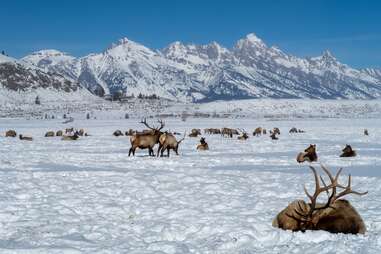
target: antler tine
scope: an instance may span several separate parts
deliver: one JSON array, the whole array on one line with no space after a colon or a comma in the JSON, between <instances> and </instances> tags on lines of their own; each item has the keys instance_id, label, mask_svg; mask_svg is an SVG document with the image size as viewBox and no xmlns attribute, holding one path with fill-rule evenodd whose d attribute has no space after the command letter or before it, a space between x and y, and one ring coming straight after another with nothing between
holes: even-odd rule
<instances>
[{"instance_id":1,"label":"antler tine","mask_svg":"<svg viewBox=\"0 0 381 254\"><path fill-rule=\"evenodd\" d=\"M150 127L147 122L145 117L144 119L142 119L140 123L144 124L147 128L151 129L155 129L151 127Z\"/></svg>"},{"instance_id":2,"label":"antler tine","mask_svg":"<svg viewBox=\"0 0 381 254\"><path fill-rule=\"evenodd\" d=\"M155 129L160 130L164 128L165 124L160 118L158 121L158 122L160 125L160 127Z\"/></svg>"},{"instance_id":3,"label":"antler tine","mask_svg":"<svg viewBox=\"0 0 381 254\"><path fill-rule=\"evenodd\" d=\"M327 169L327 171L330 178L331 179L333 179L333 183L327 186L324 182L324 187L320 187L320 183L319 178L316 171L314 167L310 166L310 168L313 172L315 180L315 191L313 195L310 195L307 190L305 186L304 187L304 191L311 201L310 210L307 215L307 216L311 216L314 210L317 210L316 206L316 202L318 197L320 193L326 191L327 193L329 189L334 188L335 184L334 185L335 180L329 172ZM330 201L324 206L329 206L331 202ZM329 200L330 200L333 198L332 193Z\"/></svg>"},{"instance_id":4,"label":"antler tine","mask_svg":"<svg viewBox=\"0 0 381 254\"><path fill-rule=\"evenodd\" d=\"M334 198L332 202L339 199L339 198L348 194L354 194L362 196L362 195L366 195L368 192L369 191L364 192L360 192L354 191L351 189L351 176L349 173L348 179L348 183L346 187L340 185L340 187L345 189L345 190L341 192L336 196Z\"/></svg>"}]
</instances>

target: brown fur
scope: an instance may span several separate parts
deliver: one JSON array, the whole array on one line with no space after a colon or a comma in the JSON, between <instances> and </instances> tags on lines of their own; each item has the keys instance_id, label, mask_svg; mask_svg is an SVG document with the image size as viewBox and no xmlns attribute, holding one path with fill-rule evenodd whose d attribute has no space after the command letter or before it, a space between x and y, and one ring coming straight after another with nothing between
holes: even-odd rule
<instances>
[{"instance_id":1,"label":"brown fur","mask_svg":"<svg viewBox=\"0 0 381 254\"><path fill-rule=\"evenodd\" d=\"M63 135L63 131L62 130L58 130L56 133L56 136L62 136Z\"/></svg>"},{"instance_id":2,"label":"brown fur","mask_svg":"<svg viewBox=\"0 0 381 254\"><path fill-rule=\"evenodd\" d=\"M247 140L249 137L247 133L247 131L246 133L243 129L241 132L242 132L241 136L237 137L238 140Z\"/></svg>"},{"instance_id":3,"label":"brown fur","mask_svg":"<svg viewBox=\"0 0 381 254\"><path fill-rule=\"evenodd\" d=\"M265 133L266 131L267 130L260 128L262 127L258 127L254 130L253 135L254 136L258 136L262 135L263 130ZM264 132L263 134L265 134Z\"/></svg>"},{"instance_id":4,"label":"brown fur","mask_svg":"<svg viewBox=\"0 0 381 254\"><path fill-rule=\"evenodd\" d=\"M310 162L317 161L318 157L316 151L316 145L309 144L311 145L309 147L305 149L305 151L298 154L296 159L298 163L302 163L302 162L306 161Z\"/></svg>"},{"instance_id":5,"label":"brown fur","mask_svg":"<svg viewBox=\"0 0 381 254\"><path fill-rule=\"evenodd\" d=\"M346 146L342 151L343 153L339 156L342 157L355 157L357 155L355 150L352 150L352 147L350 145L346 145Z\"/></svg>"},{"instance_id":6,"label":"brown fur","mask_svg":"<svg viewBox=\"0 0 381 254\"><path fill-rule=\"evenodd\" d=\"M324 188L320 188L320 183L316 187L314 195L310 197L312 203L307 203L303 200L296 200L291 203L275 217L272 223L273 226L286 230L298 231L313 230L324 230L332 233L363 234L366 232L366 227L361 217L353 206L346 200L338 198L351 193L359 195L363 195L367 193L359 193L351 190L350 183L348 185L342 193L336 195L336 189L338 177L341 171L341 169L334 179L330 174L331 184L327 186L324 184ZM330 195L326 204L315 202L319 194L327 191ZM315 175L315 180L320 182L315 171L312 167Z\"/></svg>"},{"instance_id":7,"label":"brown fur","mask_svg":"<svg viewBox=\"0 0 381 254\"><path fill-rule=\"evenodd\" d=\"M199 137L197 136L201 135L201 130L199 129L192 129L190 134L187 136L192 137Z\"/></svg>"},{"instance_id":8,"label":"brown fur","mask_svg":"<svg viewBox=\"0 0 381 254\"><path fill-rule=\"evenodd\" d=\"M197 146L197 150L209 150L209 147L205 140L206 139L202 137L200 140L200 144Z\"/></svg>"},{"instance_id":9,"label":"brown fur","mask_svg":"<svg viewBox=\"0 0 381 254\"><path fill-rule=\"evenodd\" d=\"M167 150L167 155L169 158L170 154L170 149L174 150L177 156L178 155L178 149L180 144L185 138L186 133L184 136L181 140L177 141L174 135L166 132L167 133L162 134L159 139L159 147L157 151L157 156L159 156L159 152L161 157L162 157L165 150Z\"/></svg>"},{"instance_id":10,"label":"brown fur","mask_svg":"<svg viewBox=\"0 0 381 254\"><path fill-rule=\"evenodd\" d=\"M134 135L130 137L131 148L129 150L129 157L131 154L135 157L135 151L137 148L142 149L148 149L149 151L149 156L154 156L154 153L153 148L158 142L159 144L159 139L162 134L161 130L164 126L164 123L161 121L159 121L160 125L160 128L150 127L147 123L145 119L140 122L142 123L149 128L150 128L150 132L139 134L140 133L135 133Z\"/></svg>"},{"instance_id":11,"label":"brown fur","mask_svg":"<svg viewBox=\"0 0 381 254\"><path fill-rule=\"evenodd\" d=\"M55 135L54 131L48 131L47 133L46 131L45 137L54 137Z\"/></svg>"},{"instance_id":12,"label":"brown fur","mask_svg":"<svg viewBox=\"0 0 381 254\"><path fill-rule=\"evenodd\" d=\"M16 131L12 130L8 130L7 132L6 130L5 136L8 137L16 137L17 135Z\"/></svg>"}]
</instances>

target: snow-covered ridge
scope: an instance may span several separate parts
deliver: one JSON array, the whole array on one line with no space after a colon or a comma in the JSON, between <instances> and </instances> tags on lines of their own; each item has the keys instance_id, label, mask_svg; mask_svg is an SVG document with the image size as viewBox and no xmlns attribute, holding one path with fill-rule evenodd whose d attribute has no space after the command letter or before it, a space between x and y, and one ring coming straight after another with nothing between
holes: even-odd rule
<instances>
[{"instance_id":1,"label":"snow-covered ridge","mask_svg":"<svg viewBox=\"0 0 381 254\"><path fill-rule=\"evenodd\" d=\"M191 101L195 102L249 98L308 98L331 99L372 99L381 97L381 76L374 71L358 70L339 62L329 51L325 51L321 56L310 58L300 58L286 53L275 46L269 46L261 39L253 33L239 40L232 49L224 48L216 42L204 45L184 44L178 41L159 51L151 49L129 39L124 38L113 44L101 53L95 53L84 57L76 58L55 50L46 50L37 52L23 58L22 60L40 67L48 71L59 73L70 79L75 80L95 94L105 94L119 92L129 95L142 93L147 95L156 94L161 97L176 101L187 102Z\"/></svg>"}]
</instances>

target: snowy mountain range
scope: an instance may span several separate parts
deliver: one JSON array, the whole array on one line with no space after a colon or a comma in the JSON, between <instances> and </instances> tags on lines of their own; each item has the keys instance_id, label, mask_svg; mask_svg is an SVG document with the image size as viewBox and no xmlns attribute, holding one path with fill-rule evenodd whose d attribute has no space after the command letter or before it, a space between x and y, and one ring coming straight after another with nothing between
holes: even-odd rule
<instances>
[{"instance_id":1,"label":"snowy mountain range","mask_svg":"<svg viewBox=\"0 0 381 254\"><path fill-rule=\"evenodd\" d=\"M86 88L93 93L100 96L122 92L127 95L138 94L150 95L155 94L161 97L176 101L191 102L255 98L308 98L331 99L368 99L381 98L381 70L373 69L358 70L339 62L329 51L325 51L322 56L311 58L301 58L290 55L275 47L268 46L254 34L250 34L239 40L232 49L225 48L215 42L205 45L184 44L180 42L175 42L161 50L153 50L126 38L119 40L101 53L86 56L77 58L56 50L44 50L33 53L19 60L17 64L31 66L51 75L51 84L55 84L58 76L67 81L71 81L72 86L62 86L64 90L75 89L76 84ZM5 78L17 71L6 69L0 63L0 82L8 88L12 87L11 82Z\"/></svg>"}]
</instances>

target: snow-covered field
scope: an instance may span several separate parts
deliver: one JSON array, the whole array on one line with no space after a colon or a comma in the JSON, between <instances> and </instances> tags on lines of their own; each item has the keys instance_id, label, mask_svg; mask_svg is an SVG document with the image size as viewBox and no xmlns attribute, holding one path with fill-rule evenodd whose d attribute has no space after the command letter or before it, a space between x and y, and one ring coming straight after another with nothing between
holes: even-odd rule
<instances>
[{"instance_id":1,"label":"snow-covered field","mask_svg":"<svg viewBox=\"0 0 381 254\"><path fill-rule=\"evenodd\" d=\"M112 133L115 129L143 128L136 119L124 120L76 120L71 124L77 128L85 128L91 136L72 142L42 137L46 131L62 129L69 126L61 124L62 120L20 120L0 119L0 158L0 253L235 253L381 253L381 119L301 119L292 121L282 120L277 121L240 119L188 119L185 123L178 119L166 119L166 128L172 131L189 132L191 128L222 127L239 127L251 132L258 125L266 128L279 127L282 133L278 141L273 141L267 136L251 137L246 141L205 135L211 151L200 152L195 149L199 139L186 138L180 149L180 155L167 158L153 158L146 156L148 151L138 151L136 157L128 157L129 141L126 137L113 138ZM363 197L351 196L347 197L362 216L369 231L364 235L347 235L322 232L292 233L273 228L271 222L275 215L295 199L306 198L303 192L303 183L312 188L313 178L307 164L299 166L295 160L296 154L311 143L317 144L319 160L334 171L339 167L344 167L344 173L353 173L353 188L360 191L368 190L369 194ZM33 142L3 137L4 131L11 128L34 137ZM357 158L339 158L340 151L348 142L358 153ZM303 134L288 135L288 130L293 126L308 131ZM363 128L369 129L370 137L363 136ZM344 174L340 179L346 181Z\"/></svg>"}]
</instances>

